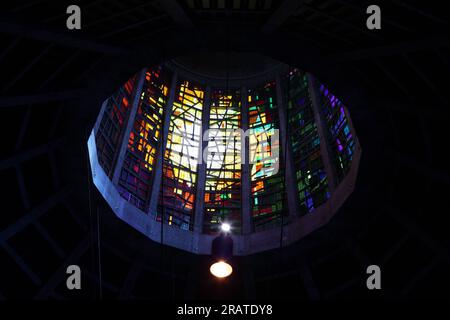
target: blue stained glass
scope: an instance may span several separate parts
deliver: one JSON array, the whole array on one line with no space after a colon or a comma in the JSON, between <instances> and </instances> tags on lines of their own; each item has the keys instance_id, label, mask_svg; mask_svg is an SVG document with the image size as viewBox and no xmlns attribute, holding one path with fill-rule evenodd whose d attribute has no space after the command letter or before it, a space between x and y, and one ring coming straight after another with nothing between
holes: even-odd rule
<instances>
[{"instance_id":1,"label":"blue stained glass","mask_svg":"<svg viewBox=\"0 0 450 320\"><path fill-rule=\"evenodd\" d=\"M332 153L334 160L335 167L337 170L337 175L338 183L345 176L351 164L352 156L354 149L354 145L353 138L351 134L346 115L345 108L339 100L322 85L321 84L320 89L322 100L322 111L325 117L328 130L329 140L334 141ZM335 106L339 106L339 108L335 108Z\"/></svg>"}]
</instances>

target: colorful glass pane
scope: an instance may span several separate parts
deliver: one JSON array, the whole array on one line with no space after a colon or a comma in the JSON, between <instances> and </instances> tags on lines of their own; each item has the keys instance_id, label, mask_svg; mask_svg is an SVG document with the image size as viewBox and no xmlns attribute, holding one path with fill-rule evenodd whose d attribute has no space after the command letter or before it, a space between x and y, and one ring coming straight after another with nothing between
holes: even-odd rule
<instances>
[{"instance_id":1,"label":"colorful glass pane","mask_svg":"<svg viewBox=\"0 0 450 320\"><path fill-rule=\"evenodd\" d=\"M313 110L312 102L308 88L308 80L306 74L302 73L298 70L292 70L288 76L287 82L288 92L288 117L289 121L288 132L292 148L292 156L296 173L296 183L299 196L299 206L300 214L302 215L312 211L327 200L330 196L328 188L328 181L320 152L320 140Z\"/></svg>"},{"instance_id":2,"label":"colorful glass pane","mask_svg":"<svg viewBox=\"0 0 450 320\"><path fill-rule=\"evenodd\" d=\"M249 154L251 166L251 192L252 216L255 230L265 229L271 225L279 223L280 216L286 213L284 202L284 172L282 168L279 164L280 158L275 157L274 150L275 146L271 144L271 139L279 128L279 124L278 111L276 103L276 89L275 82L270 82L263 86L253 90L249 90L247 98L247 105L249 113L249 127L250 131L249 140Z\"/></svg>"},{"instance_id":3,"label":"colorful glass pane","mask_svg":"<svg viewBox=\"0 0 450 320\"><path fill-rule=\"evenodd\" d=\"M215 232L219 230L220 223L225 221L231 224L234 232L239 234L241 226L241 136L238 131L241 126L241 98L238 91L234 91L226 93L222 90L217 90L212 93L210 111L207 164L205 192L204 221L204 232Z\"/></svg>"},{"instance_id":4,"label":"colorful glass pane","mask_svg":"<svg viewBox=\"0 0 450 320\"><path fill-rule=\"evenodd\" d=\"M189 81L180 81L177 86L175 98L170 119L169 130L165 151L164 158L162 185L158 211L160 220L161 213L165 216L165 221L170 225L175 225L183 229L187 230L192 228L193 219L197 177L197 166L200 153L202 124L202 111L204 100L204 88Z\"/></svg>"},{"instance_id":5,"label":"colorful glass pane","mask_svg":"<svg viewBox=\"0 0 450 320\"><path fill-rule=\"evenodd\" d=\"M131 102L134 96L134 92L133 92L136 80L136 75L129 80L112 96L107 100L104 112L98 129L96 133L96 142L98 159L100 164L108 176L112 176L113 172L112 168L116 159L121 138L123 134L124 124L128 118L131 106Z\"/></svg>"},{"instance_id":6,"label":"colorful glass pane","mask_svg":"<svg viewBox=\"0 0 450 320\"><path fill-rule=\"evenodd\" d=\"M119 193L126 199L142 210L147 211L155 163L155 159L161 134L164 109L166 108L171 77L168 71L159 67L154 69L146 71L145 76L143 90L140 97L135 119L133 127L130 133L124 162L118 184Z\"/></svg>"},{"instance_id":7,"label":"colorful glass pane","mask_svg":"<svg viewBox=\"0 0 450 320\"><path fill-rule=\"evenodd\" d=\"M332 150L332 156L337 177L337 182L340 182L346 175L350 167L355 146L355 141L350 129L349 122L347 118L347 109L328 89L321 85L320 87L320 91L322 99L322 112L328 128L328 137L330 141L330 146Z\"/></svg>"}]
</instances>

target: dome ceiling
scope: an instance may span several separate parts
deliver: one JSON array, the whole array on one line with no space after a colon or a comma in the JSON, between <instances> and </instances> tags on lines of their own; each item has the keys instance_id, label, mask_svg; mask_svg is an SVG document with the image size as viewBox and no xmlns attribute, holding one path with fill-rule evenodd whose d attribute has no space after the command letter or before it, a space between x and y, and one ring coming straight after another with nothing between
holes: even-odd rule
<instances>
[{"instance_id":1,"label":"dome ceiling","mask_svg":"<svg viewBox=\"0 0 450 320\"><path fill-rule=\"evenodd\" d=\"M2 144L0 162L3 199L7 206L0 214L0 258L2 269L0 276L0 299L91 299L186 299L292 299L305 300L354 298L369 299L380 296L361 289L365 282L360 271L370 263L380 262L389 269L382 292L382 298L440 298L449 296L449 238L445 212L449 211L446 191L450 183L448 143L448 76L450 69L450 47L447 3L443 1L376 1L384 10L382 30L370 33L365 26L366 9L360 1L342 0L280 1L165 0L101 1L82 2L82 29L79 33L66 29L66 1L2 1L1 6L0 37L3 45L0 51L1 86L0 111ZM194 50L225 50L224 39L229 26L231 51L261 53L313 73L338 97L347 104L364 150L358 174L358 185L337 216L324 227L288 248L245 257L228 286L218 288L213 281L204 278L203 257L167 247L163 248L115 217L110 207L95 189L89 194L86 140L104 102L141 67L157 65L167 60L167 51L179 56ZM69 262L80 265L85 275L82 291L66 291L64 270ZM103 273L95 262L101 259Z\"/></svg>"},{"instance_id":2,"label":"dome ceiling","mask_svg":"<svg viewBox=\"0 0 450 320\"><path fill-rule=\"evenodd\" d=\"M257 53L230 52L204 51L192 53L186 56L182 56L174 59L173 62L180 67L185 69L190 72L204 78L222 79L242 79L260 77L267 73L272 71L279 67L282 63Z\"/></svg>"}]
</instances>

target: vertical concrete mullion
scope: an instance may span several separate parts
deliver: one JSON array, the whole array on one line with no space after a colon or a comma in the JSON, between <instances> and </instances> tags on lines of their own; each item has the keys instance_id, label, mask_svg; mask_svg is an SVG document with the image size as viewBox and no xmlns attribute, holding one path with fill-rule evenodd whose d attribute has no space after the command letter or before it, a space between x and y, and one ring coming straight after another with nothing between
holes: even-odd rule
<instances>
[{"instance_id":1,"label":"vertical concrete mullion","mask_svg":"<svg viewBox=\"0 0 450 320\"><path fill-rule=\"evenodd\" d=\"M178 74L175 72L172 77L170 90L169 97L167 104L163 112L164 117L162 125L161 139L159 140L156 159L154 169L149 206L149 217L156 217L157 213L157 208L161 186L161 182L163 173L163 169L164 155L166 148L173 106L175 99L176 89L177 91Z\"/></svg>"},{"instance_id":2,"label":"vertical concrete mullion","mask_svg":"<svg viewBox=\"0 0 450 320\"><path fill-rule=\"evenodd\" d=\"M294 164L292 156L292 150L289 136L288 135L288 118L287 120L288 101L283 93L285 88L282 78L279 74L276 77L276 91L280 125L281 145L281 157L286 158L282 160L285 162L284 171L287 200L289 218L293 218L299 214L299 202L296 181L296 176Z\"/></svg>"},{"instance_id":3,"label":"vertical concrete mullion","mask_svg":"<svg viewBox=\"0 0 450 320\"><path fill-rule=\"evenodd\" d=\"M320 89L317 81L313 75L307 73L308 81L308 87L311 98L315 120L317 127L319 137L320 141L320 148L322 160L327 177L328 181L328 187L331 195L333 193L336 187L336 177L331 157L331 152L329 146L325 124L325 121L322 116L320 103L321 99L320 94Z\"/></svg>"},{"instance_id":4,"label":"vertical concrete mullion","mask_svg":"<svg viewBox=\"0 0 450 320\"><path fill-rule=\"evenodd\" d=\"M146 69L142 69L140 73L136 88L134 92L135 93L130 112L126 125L125 129L122 136L122 140L119 146L119 152L116 160L114 164L114 170L112 178L112 181L114 185L118 184L121 172L125 158L130 134L134 124L135 118L139 104L143 87L145 77Z\"/></svg>"},{"instance_id":5,"label":"vertical concrete mullion","mask_svg":"<svg viewBox=\"0 0 450 320\"><path fill-rule=\"evenodd\" d=\"M251 200L250 166L249 145L249 140L246 135L242 135L241 146L243 150L243 154L244 156L241 160L241 186L242 226L242 230L243 234L250 234L253 229L253 225L252 221L250 200ZM247 88L242 86L241 91L241 128L245 133L249 128L248 104L247 103Z\"/></svg>"},{"instance_id":6,"label":"vertical concrete mullion","mask_svg":"<svg viewBox=\"0 0 450 320\"><path fill-rule=\"evenodd\" d=\"M206 181L206 177L207 163L205 159L203 159L203 150L206 150L208 143L208 136L203 136L209 128L210 113L211 99L211 87L208 86L206 89L204 99L202 111L202 129L201 136L203 141L200 141L200 146L199 155L197 169L198 170L196 188L195 208L194 225L194 232L198 233L202 233L203 228L204 216L204 200Z\"/></svg>"},{"instance_id":7,"label":"vertical concrete mullion","mask_svg":"<svg viewBox=\"0 0 450 320\"><path fill-rule=\"evenodd\" d=\"M102 104L99 114L97 118L93 129L95 136L96 136L102 120L105 114L105 112L109 99L106 99Z\"/></svg>"}]
</instances>

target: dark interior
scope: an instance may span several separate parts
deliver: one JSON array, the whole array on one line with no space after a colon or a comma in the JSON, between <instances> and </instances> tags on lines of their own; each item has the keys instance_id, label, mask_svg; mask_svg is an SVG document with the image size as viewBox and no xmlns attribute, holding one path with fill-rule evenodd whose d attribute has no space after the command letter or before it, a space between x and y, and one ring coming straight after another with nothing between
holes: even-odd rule
<instances>
[{"instance_id":1,"label":"dark interior","mask_svg":"<svg viewBox=\"0 0 450 320\"><path fill-rule=\"evenodd\" d=\"M448 193L450 185L447 120L449 104L448 76L450 69L450 21L443 2L415 1L376 1L382 9L382 30L371 31L366 28L366 2L347 0L272 1L268 0L224 1L217 0L111 1L77 1L82 10L82 30L66 30L67 2L40 0L2 2L0 6L0 130L1 134L0 163L1 198L3 207L0 211L0 298L45 299L253 299L450 298L450 244L447 217L450 212ZM273 59L312 73L343 101L349 110L363 150L355 191L333 219L325 226L293 245L251 256L235 258L236 272L226 281L216 281L208 272L210 257L194 255L154 243L117 218L92 184L88 163L86 142L103 101L142 67L155 65L176 58L201 74L224 72L223 64L217 63L217 57L230 60L225 64L232 75L248 74L266 68ZM83 291L67 291L65 267L77 263L83 270ZM379 264L383 271L383 293L366 289L366 266ZM252 55L252 63L236 62Z\"/></svg>"}]
</instances>

